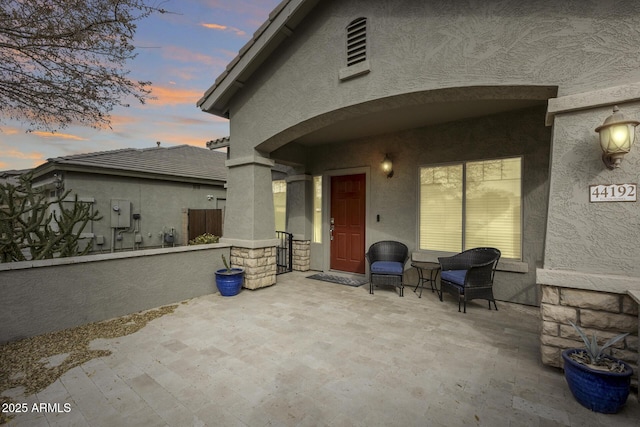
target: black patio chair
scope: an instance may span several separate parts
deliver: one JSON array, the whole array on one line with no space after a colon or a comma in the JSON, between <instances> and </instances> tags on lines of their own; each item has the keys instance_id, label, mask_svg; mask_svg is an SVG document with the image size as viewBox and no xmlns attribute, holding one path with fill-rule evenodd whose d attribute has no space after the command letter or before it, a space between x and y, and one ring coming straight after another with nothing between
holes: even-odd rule
<instances>
[{"instance_id":1,"label":"black patio chair","mask_svg":"<svg viewBox=\"0 0 640 427\"><path fill-rule=\"evenodd\" d=\"M442 295L445 291L458 298L459 312L461 300L464 305L464 313L466 313L466 302L475 299L487 299L490 311L492 301L497 312L497 307L492 290L495 271L501 252L495 248L474 248L450 257L438 257L441 268L440 280L441 284L440 298L442 302Z\"/></svg>"},{"instance_id":2,"label":"black patio chair","mask_svg":"<svg viewBox=\"0 0 640 427\"><path fill-rule=\"evenodd\" d=\"M404 266L408 259L408 247L402 243L395 241L381 241L372 244L366 254L366 258L370 265L369 284L370 282L370 294L373 294L373 286L393 286L399 288L399 296L403 298L403 290L404 286L403 282Z\"/></svg>"}]
</instances>

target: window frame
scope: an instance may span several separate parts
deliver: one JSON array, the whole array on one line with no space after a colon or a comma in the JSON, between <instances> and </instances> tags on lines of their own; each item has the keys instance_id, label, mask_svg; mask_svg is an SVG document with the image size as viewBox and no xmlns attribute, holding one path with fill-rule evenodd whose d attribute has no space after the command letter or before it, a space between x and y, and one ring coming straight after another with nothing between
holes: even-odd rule
<instances>
[{"instance_id":1,"label":"window frame","mask_svg":"<svg viewBox=\"0 0 640 427\"><path fill-rule=\"evenodd\" d=\"M274 210L274 231L281 231L287 232L287 181L284 179L278 179L276 180L272 180L272 195ZM277 194L284 194L284 206L278 204L276 201L278 197ZM283 223L283 229L281 230L278 229L278 223L280 219ZM279 215L278 208L283 207L284 211ZM284 189L284 191L276 191L276 186Z\"/></svg>"},{"instance_id":2,"label":"window frame","mask_svg":"<svg viewBox=\"0 0 640 427\"><path fill-rule=\"evenodd\" d=\"M313 175L312 180L312 191L313 195L311 203L312 205L312 243L321 244L324 242L323 236L324 226L323 222L324 208L324 193L323 195L324 187L324 180L322 175ZM318 188L320 195L317 194ZM320 202L317 205L316 202Z\"/></svg>"},{"instance_id":3,"label":"window frame","mask_svg":"<svg viewBox=\"0 0 640 427\"><path fill-rule=\"evenodd\" d=\"M524 192L524 178L525 160L524 155L517 155L515 156L506 156L476 159L471 159L441 163L431 164L422 164L418 166L417 173L417 233L416 246L418 251L423 253L446 254L456 252L451 252L434 249L423 248L420 246L421 236L421 217L422 189L421 172L423 168L430 168L456 166L462 165L462 208L461 212L462 218L462 228L461 232L462 238L460 247L464 250L466 239L466 234L467 220L466 216L467 212L467 164L471 163L515 159L520 159L520 247L520 258L510 258L502 257L501 259L508 260L513 262L520 263L524 261L524 231L525 227L524 218L525 203Z\"/></svg>"}]
</instances>

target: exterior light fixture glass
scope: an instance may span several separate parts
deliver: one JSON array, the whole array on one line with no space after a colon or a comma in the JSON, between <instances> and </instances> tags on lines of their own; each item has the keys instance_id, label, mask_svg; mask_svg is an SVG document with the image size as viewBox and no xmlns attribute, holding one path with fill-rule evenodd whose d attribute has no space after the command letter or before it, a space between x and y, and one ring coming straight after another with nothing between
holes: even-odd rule
<instances>
[{"instance_id":1,"label":"exterior light fixture glass","mask_svg":"<svg viewBox=\"0 0 640 427\"><path fill-rule=\"evenodd\" d=\"M613 114L606 118L603 124L594 130L599 133L601 147L603 151L602 159L608 169L612 169L619 168L623 157L629 152L634 142L635 136L635 128L640 122L633 120L626 120L624 116L615 105L613 109Z\"/></svg>"},{"instance_id":2,"label":"exterior light fixture glass","mask_svg":"<svg viewBox=\"0 0 640 427\"><path fill-rule=\"evenodd\" d=\"M381 165L383 171L387 176L387 178L391 178L393 175L393 164L390 158L389 157L386 153Z\"/></svg>"}]
</instances>

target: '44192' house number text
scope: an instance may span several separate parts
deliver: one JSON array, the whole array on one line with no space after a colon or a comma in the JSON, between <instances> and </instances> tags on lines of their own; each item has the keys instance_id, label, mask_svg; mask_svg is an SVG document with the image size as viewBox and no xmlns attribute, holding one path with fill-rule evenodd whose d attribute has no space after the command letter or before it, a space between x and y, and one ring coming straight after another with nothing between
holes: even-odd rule
<instances>
[{"instance_id":1,"label":"'44192' house number text","mask_svg":"<svg viewBox=\"0 0 640 427\"><path fill-rule=\"evenodd\" d=\"M590 186L590 202L633 202L637 201L637 184L610 184L608 185L594 185Z\"/></svg>"}]
</instances>

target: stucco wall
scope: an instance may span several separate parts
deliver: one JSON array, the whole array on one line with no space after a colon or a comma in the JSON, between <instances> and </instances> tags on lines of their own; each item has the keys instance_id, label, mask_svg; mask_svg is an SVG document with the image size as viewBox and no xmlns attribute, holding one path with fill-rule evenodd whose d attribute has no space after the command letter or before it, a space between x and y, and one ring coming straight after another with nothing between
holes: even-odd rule
<instances>
[{"instance_id":1,"label":"stucco wall","mask_svg":"<svg viewBox=\"0 0 640 427\"><path fill-rule=\"evenodd\" d=\"M182 209L216 209L218 199L226 199L226 191L223 187L210 185L172 182L138 178L90 174L74 172L64 172L65 190L72 190L71 197L76 194L81 198L95 198L94 209L99 211L103 219L95 222L84 231L104 236L105 242L102 246L94 245L96 251L109 252L113 241L113 228L111 228L111 199L127 200L131 202L131 213L140 213L139 228L135 229L135 222L131 219L131 229L117 229L122 232L122 240L115 241L115 248L129 250L134 249L134 235L139 234L142 238L142 242L138 247L159 247L163 245L162 236L163 230L169 232L174 229L176 238L175 244L185 244L188 237L183 231L183 222L187 219ZM209 194L214 196L211 200L207 199Z\"/></svg>"},{"instance_id":2,"label":"stucco wall","mask_svg":"<svg viewBox=\"0 0 640 427\"><path fill-rule=\"evenodd\" d=\"M262 68L260 74L255 74L238 93L230 108L232 144L232 156L250 155L254 146L302 122L340 108L394 95L444 88L483 85L529 85L558 86L560 96L640 80L640 56L636 55L640 37L636 29L640 3L636 1L568 0L560 3L554 0L420 1L405 0L381 1L321 1ZM345 29L348 23L361 16L369 18L368 43L371 73L342 83L337 75L345 65Z\"/></svg>"},{"instance_id":3,"label":"stucco wall","mask_svg":"<svg viewBox=\"0 0 640 427\"><path fill-rule=\"evenodd\" d=\"M108 319L216 292L215 271L224 267L221 260L221 253L230 258L230 247L225 245L215 244L177 248L145 250L141 251L9 264L0 264L0 343Z\"/></svg>"},{"instance_id":4,"label":"stucco wall","mask_svg":"<svg viewBox=\"0 0 640 427\"><path fill-rule=\"evenodd\" d=\"M460 122L310 149L289 142L329 125L374 113L383 121L385 111L419 102L445 88L464 101L464 88L487 86L494 90L524 86L557 87L557 96L565 97L617 86L625 93L627 86L640 81L640 33L636 30L640 9L640 1L572 0L561 2L551 0L425 1L322 1L242 88L230 103L232 158L252 158L256 146L275 158L287 151L287 160L304 159L300 164L312 166L304 174L344 168L371 168L370 181L371 194L368 243L400 232L400 241L415 242L416 209L398 210L390 201L406 203L416 195L416 167L420 164L497 157L515 149L533 131L536 141L552 141L553 153L544 150L525 154L525 243L524 255L530 272L504 282L497 289L500 298L538 302L535 287L535 268L544 264L544 269L639 276L639 250L638 203L589 205L588 185L604 183L637 182L637 146L623 165L623 171L609 174L602 165L594 130L610 112L610 105L593 103L597 108L563 112L547 123L553 127L544 129L541 117L504 135L497 144L491 136L499 127L485 127L492 119L476 120L477 130L472 133ZM345 26L360 15L369 18L368 45L369 74L341 82L339 72L345 65ZM255 212L272 208L247 167L232 179L257 185L241 200ZM394 153L395 178L387 180L374 172L385 152ZM640 118L636 102L639 98L619 96L629 106L628 117ZM547 166L551 156L551 197L547 205ZM266 222L246 232L243 236L259 235ZM451 99L432 96L433 103L444 105ZM545 229L546 206L549 210L549 227ZM371 220L380 213L381 223ZM312 244L312 256L318 246Z\"/></svg>"},{"instance_id":5,"label":"stucco wall","mask_svg":"<svg viewBox=\"0 0 640 427\"><path fill-rule=\"evenodd\" d=\"M554 126L551 181L549 204L549 218L544 269L576 271L593 274L620 275L640 278L640 204L636 202L621 202L589 203L589 185L638 183L640 164L640 147L636 144L630 153L625 156L620 168L615 170L606 169L601 159L601 151L595 130L612 112L612 108L608 106L576 112L568 112L555 116ZM640 102L620 104L621 112L628 118L638 120L640 116Z\"/></svg>"},{"instance_id":6,"label":"stucco wall","mask_svg":"<svg viewBox=\"0 0 640 427\"><path fill-rule=\"evenodd\" d=\"M535 276L535 268L542 264L547 207L547 184L551 129L543 125L545 108L534 108L515 112L370 138L344 143L313 147L305 160L310 174L322 174L328 171L354 168L365 165L370 166L369 181L371 191L367 194L368 199L366 247L376 241L389 239L403 241L412 252L418 249L418 203L419 167L462 161L523 155L523 261L528 267L527 274L502 272L497 275L495 295L498 299L537 305L540 298ZM394 177L388 178L380 171L380 164L386 152L393 158Z\"/></svg>"}]
</instances>

